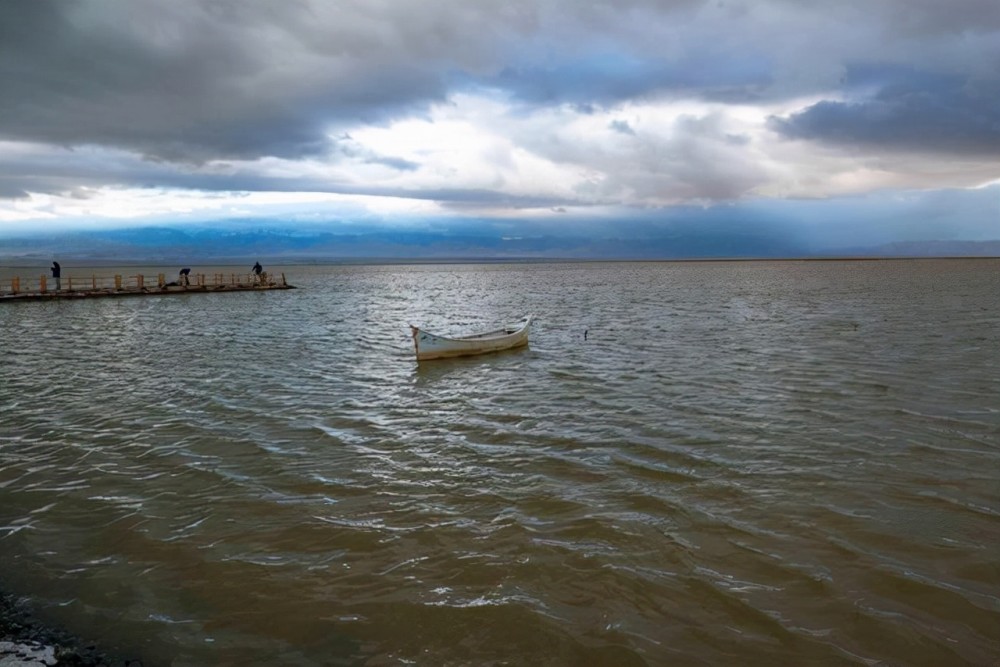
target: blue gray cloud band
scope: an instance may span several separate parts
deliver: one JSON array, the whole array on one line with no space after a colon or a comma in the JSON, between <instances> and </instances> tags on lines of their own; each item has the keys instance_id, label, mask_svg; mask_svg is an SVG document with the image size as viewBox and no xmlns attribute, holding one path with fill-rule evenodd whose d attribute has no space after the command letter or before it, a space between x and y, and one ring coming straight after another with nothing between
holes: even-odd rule
<instances>
[{"instance_id":1,"label":"blue gray cloud band","mask_svg":"<svg viewBox=\"0 0 1000 667\"><path fill-rule=\"evenodd\" d=\"M954 155L979 155L1000 157L1000 80L977 80L968 76L901 68L850 68L845 88L853 93L847 101L821 101L788 118L772 119L773 128L788 137L822 141L828 143L911 151L926 151Z\"/></svg>"}]
</instances>

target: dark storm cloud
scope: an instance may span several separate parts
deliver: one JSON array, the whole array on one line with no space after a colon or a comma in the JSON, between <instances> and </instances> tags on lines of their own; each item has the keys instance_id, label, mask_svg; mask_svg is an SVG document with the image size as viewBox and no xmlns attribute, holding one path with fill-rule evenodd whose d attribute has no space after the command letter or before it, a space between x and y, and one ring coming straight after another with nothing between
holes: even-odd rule
<instances>
[{"instance_id":1,"label":"dark storm cloud","mask_svg":"<svg viewBox=\"0 0 1000 667\"><path fill-rule=\"evenodd\" d=\"M30 196L27 191L10 182L4 182L0 177L0 199L22 199L27 198Z\"/></svg>"},{"instance_id":2,"label":"dark storm cloud","mask_svg":"<svg viewBox=\"0 0 1000 667\"><path fill-rule=\"evenodd\" d=\"M90 144L129 150L154 160L200 163L216 159L319 156L330 148L328 134L355 123L378 123L423 112L429 104L446 101L454 86L498 87L528 104L604 105L662 90L704 91L706 95L763 85L769 77L766 57L747 52L736 58L694 52L663 59L656 43L641 45L662 21L675 34L685 15L700 6L696 0L632 0L611 6L513 0L502 7L444 0L424 3L314 3L302 0L278 4L254 0L174 3L156 0L104 1L4 0L0 12L0 138L75 147ZM643 38L638 46L628 43L636 31Z\"/></svg>"},{"instance_id":3,"label":"dark storm cloud","mask_svg":"<svg viewBox=\"0 0 1000 667\"><path fill-rule=\"evenodd\" d=\"M453 0L423 3L329 3L298 0L278 4L264 0L171 2L164 0L118 0L66 2L55 0L5 0L0 8L0 138L70 146L89 144L128 149L153 159L200 163L211 159L315 156L329 149L328 134L344 124L377 123L421 113L431 103L444 102L455 82L491 81L505 66L507 55L518 53L522 39L544 41L543 11L533 0L514 0L503 7L486 7Z\"/></svg>"},{"instance_id":4,"label":"dark storm cloud","mask_svg":"<svg viewBox=\"0 0 1000 667\"><path fill-rule=\"evenodd\" d=\"M425 154L375 150L343 139L348 131L401 119L433 117L428 110L471 91L515 104L520 121L550 106L590 115L665 99L721 105L828 98L771 124L783 136L864 147L866 158L887 148L993 156L1000 146L1000 3L995 0L842 0L618 0L612 3L569 0L508 0L504 2L356 0L185 0L0 0L0 143L0 167L0 198L20 197L26 192L75 192L102 187L182 187L194 190L257 189L387 194L465 204L504 202L508 194L484 192L482 182L455 180L454 190L406 190L390 179L423 172ZM607 154L574 136L572 146L561 146L548 125L530 125L519 144L511 127L487 127L533 155L588 172L610 172L606 192L582 193L580 202L608 203L623 192L662 200L739 198L768 181L766 148L699 111L708 121L677 120L670 139L648 137L649 117L610 121L616 141ZM392 178L362 186L335 173L344 166L383 166ZM282 157L282 177L253 159ZM548 206L564 204L540 196L535 203ZM316 159L297 172L299 158ZM23 147L45 147L46 157Z\"/></svg>"},{"instance_id":5,"label":"dark storm cloud","mask_svg":"<svg viewBox=\"0 0 1000 667\"><path fill-rule=\"evenodd\" d=\"M341 124L381 122L419 112L431 103L445 101L456 86L494 87L529 105L568 104L583 108L666 94L721 101L741 101L811 93L824 82L801 74L826 68L851 50L863 49L873 61L932 57L945 39L960 63L984 61L976 36L985 40L1000 27L1000 4L989 0L888 0L874 7L856 0L821 9L782 0L755 3L688 0L625 0L614 4L513 0L501 6L443 0L419 3L217 1L212 2L5 0L0 6L0 137L66 145L94 144L123 148L157 159L199 162L214 159L321 155L329 146L327 135ZM855 23L863 11L874 37L839 47L840 34L848 29L864 35L869 26ZM903 44L893 53L875 40L874 35L892 36ZM779 65L792 73L780 81L775 78ZM822 32L815 32L816 18L825 12ZM924 44L940 45L923 57ZM952 45L956 33L967 38Z\"/></svg>"},{"instance_id":6,"label":"dark storm cloud","mask_svg":"<svg viewBox=\"0 0 1000 667\"><path fill-rule=\"evenodd\" d=\"M0 137L69 146L91 144L124 148L154 159L200 162L216 158L295 157L320 154L328 148L327 129L343 120L376 122L446 94L439 75L401 59L380 68L375 43L349 48L335 31L330 45L317 44L319 26L308 25L309 8L301 3L284 4L280 12L268 3L249 3L55 2L48 0L7 0L0 5Z\"/></svg>"},{"instance_id":7,"label":"dark storm cloud","mask_svg":"<svg viewBox=\"0 0 1000 667\"><path fill-rule=\"evenodd\" d=\"M845 87L849 95L858 95L854 92L875 89L873 93L847 101L821 101L785 119L772 119L772 127L787 137L818 140L822 142L925 152L1000 156L1000 81L975 83L963 77L916 71L904 68L864 67L851 70Z\"/></svg>"}]
</instances>

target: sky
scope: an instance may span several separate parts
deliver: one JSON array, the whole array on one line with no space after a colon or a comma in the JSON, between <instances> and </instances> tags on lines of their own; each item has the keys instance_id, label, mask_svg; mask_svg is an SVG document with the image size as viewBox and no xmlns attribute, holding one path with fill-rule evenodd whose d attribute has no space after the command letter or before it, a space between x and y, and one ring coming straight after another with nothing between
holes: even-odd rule
<instances>
[{"instance_id":1,"label":"sky","mask_svg":"<svg viewBox=\"0 0 1000 667\"><path fill-rule=\"evenodd\" d=\"M282 0L5 0L0 3L0 234L159 225L283 223L336 230L364 224L399 226L485 224L505 229L600 230L610 235L686 215L691 220L768 220L827 245L933 239L980 241L1000 238L1000 2L993 0L616 0L612 2L572 0Z\"/></svg>"}]
</instances>

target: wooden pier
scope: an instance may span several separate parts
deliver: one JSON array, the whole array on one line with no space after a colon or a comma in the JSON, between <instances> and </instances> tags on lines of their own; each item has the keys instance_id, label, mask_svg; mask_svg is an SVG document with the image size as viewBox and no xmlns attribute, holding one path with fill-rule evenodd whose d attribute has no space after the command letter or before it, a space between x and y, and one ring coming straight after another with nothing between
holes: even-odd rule
<instances>
[{"instance_id":1,"label":"wooden pier","mask_svg":"<svg viewBox=\"0 0 1000 667\"><path fill-rule=\"evenodd\" d=\"M151 280L142 274L105 276L71 276L58 279L42 275L36 280L22 281L19 276L0 281L0 303L57 299L139 296L155 296L189 294L203 294L225 292L242 292L296 289L286 282L284 272L275 276L265 272L259 275L251 273L241 274L234 273L192 274L167 282L165 274L160 273Z\"/></svg>"}]
</instances>

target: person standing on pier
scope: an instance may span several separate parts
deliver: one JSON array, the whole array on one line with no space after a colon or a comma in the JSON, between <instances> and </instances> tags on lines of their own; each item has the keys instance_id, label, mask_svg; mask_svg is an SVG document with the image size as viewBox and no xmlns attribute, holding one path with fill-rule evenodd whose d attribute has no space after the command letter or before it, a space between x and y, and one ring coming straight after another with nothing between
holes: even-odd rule
<instances>
[{"instance_id":1,"label":"person standing on pier","mask_svg":"<svg viewBox=\"0 0 1000 667\"><path fill-rule=\"evenodd\" d=\"M261 277L263 269L259 261L255 261L255 263L252 269L255 276L255 282L261 282Z\"/></svg>"},{"instance_id":2,"label":"person standing on pier","mask_svg":"<svg viewBox=\"0 0 1000 667\"><path fill-rule=\"evenodd\" d=\"M61 290L61 266L57 261L53 261L51 269L52 276L55 280L56 286L57 291Z\"/></svg>"},{"instance_id":3,"label":"person standing on pier","mask_svg":"<svg viewBox=\"0 0 1000 667\"><path fill-rule=\"evenodd\" d=\"M185 287L189 285L189 276L191 269L186 267L179 271L179 284Z\"/></svg>"}]
</instances>

